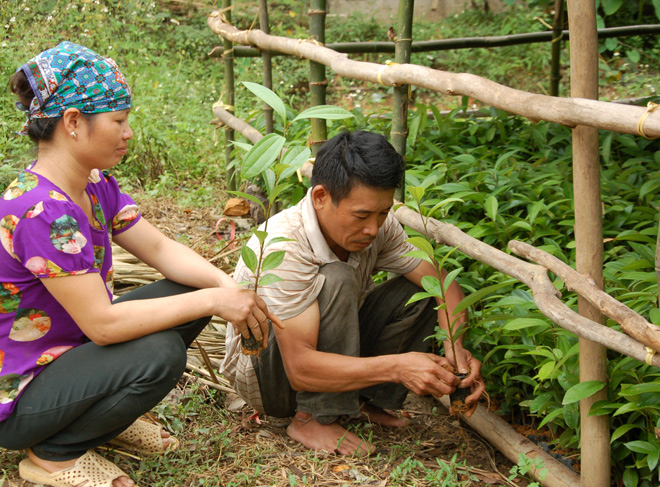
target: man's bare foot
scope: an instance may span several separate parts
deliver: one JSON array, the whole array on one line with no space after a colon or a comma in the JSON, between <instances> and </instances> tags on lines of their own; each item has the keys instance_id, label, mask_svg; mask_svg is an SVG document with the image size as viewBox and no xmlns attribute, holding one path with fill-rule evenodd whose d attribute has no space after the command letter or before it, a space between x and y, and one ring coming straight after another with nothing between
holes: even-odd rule
<instances>
[{"instance_id":1,"label":"man's bare foot","mask_svg":"<svg viewBox=\"0 0 660 487\"><path fill-rule=\"evenodd\" d=\"M360 438L355 434L347 430L336 422L326 425L320 423L313 418L311 414L305 413L298 411L295 415L287 430L288 435L308 448L318 451L335 452L346 455L353 454L370 454L374 452L375 448Z\"/></svg>"},{"instance_id":2,"label":"man's bare foot","mask_svg":"<svg viewBox=\"0 0 660 487\"><path fill-rule=\"evenodd\" d=\"M33 464L49 473L54 473L74 466L77 459L67 460L69 461L58 462L45 460L38 457L28 448L28 457ZM113 481L113 487L132 487L136 484L127 476L121 476Z\"/></svg>"},{"instance_id":3,"label":"man's bare foot","mask_svg":"<svg viewBox=\"0 0 660 487\"><path fill-rule=\"evenodd\" d=\"M408 418L398 417L386 410L381 409L365 403L361 407L361 415L362 419L369 421L369 422L379 424L383 426L394 427L404 427L409 425L410 421Z\"/></svg>"}]
</instances>

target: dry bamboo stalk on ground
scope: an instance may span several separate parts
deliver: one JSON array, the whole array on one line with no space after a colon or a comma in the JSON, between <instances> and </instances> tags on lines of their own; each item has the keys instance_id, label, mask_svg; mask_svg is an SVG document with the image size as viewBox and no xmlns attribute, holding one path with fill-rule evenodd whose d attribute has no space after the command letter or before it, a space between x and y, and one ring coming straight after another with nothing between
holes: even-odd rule
<instances>
[{"instance_id":1,"label":"dry bamboo stalk on ground","mask_svg":"<svg viewBox=\"0 0 660 487\"><path fill-rule=\"evenodd\" d=\"M462 415L460 419L474 429L515 464L518 462L518 455L522 453L532 460L537 457L542 458L544 466L548 469L548 473L542 481L542 485L546 487L574 487L580 485L580 476L570 468L558 461L538 446L517 432L500 417L490 412L487 408L480 406L469 419ZM443 396L438 399L448 410L450 406L449 396ZM536 481L541 481L537 471L533 469L530 473Z\"/></svg>"},{"instance_id":2,"label":"dry bamboo stalk on ground","mask_svg":"<svg viewBox=\"0 0 660 487\"><path fill-rule=\"evenodd\" d=\"M647 114L643 126L644 133L651 138L660 136L660 113L648 113L646 108L579 98L561 98L530 93L510 88L478 76L466 73L451 73L411 64L388 65L350 60L345 54L334 51L309 40L270 36L259 30L242 31L224 22L221 12L215 11L208 17L207 22L213 32L235 43L256 46L262 49L292 54L328 66L336 73L345 77L363 80L390 86L409 84L450 95L467 95L490 105L527 118L534 121L545 120L572 127L582 125L624 133L639 135L638 122Z\"/></svg>"}]
</instances>

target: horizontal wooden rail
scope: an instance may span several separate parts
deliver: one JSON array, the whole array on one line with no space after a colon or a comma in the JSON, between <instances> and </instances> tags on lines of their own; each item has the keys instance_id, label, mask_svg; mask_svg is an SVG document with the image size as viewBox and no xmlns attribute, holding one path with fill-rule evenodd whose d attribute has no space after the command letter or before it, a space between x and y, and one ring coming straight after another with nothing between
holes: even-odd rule
<instances>
[{"instance_id":1,"label":"horizontal wooden rail","mask_svg":"<svg viewBox=\"0 0 660 487\"><path fill-rule=\"evenodd\" d=\"M447 50L471 48L487 48L536 43L549 42L553 40L553 31L548 31L501 36L455 38L429 41L416 41L411 44L411 52L429 52ZM362 54L369 53L394 53L396 45L392 42L377 41L373 42L349 42L329 43L324 46L340 53ZM599 39L660 34L660 24L644 24L641 25L606 28L597 30ZM234 57L260 57L263 50L245 46L234 46L233 51ZM214 57L221 57L225 51L221 45L212 50L209 56ZM565 41L569 39L569 30L562 30L562 38ZM287 54L271 50L272 55L285 55Z\"/></svg>"},{"instance_id":2,"label":"horizontal wooden rail","mask_svg":"<svg viewBox=\"0 0 660 487\"><path fill-rule=\"evenodd\" d=\"M642 121L644 134L649 137L660 137L660 110L648 113L646 108L579 98L553 97L516 90L475 75L464 73L451 73L412 64L388 65L350 60L346 55L320 45L312 40L292 39L268 35L259 30L241 31L223 21L221 12L213 12L208 19L208 24L213 32L237 44L254 45L262 49L283 52L311 60L329 67L340 76L379 83L386 86L413 85L448 95L467 95L493 106L527 118L533 121L545 120L572 127L583 125L623 133L639 135L638 123Z\"/></svg>"},{"instance_id":3,"label":"horizontal wooden rail","mask_svg":"<svg viewBox=\"0 0 660 487\"><path fill-rule=\"evenodd\" d=\"M530 287L539 310L553 322L578 336L591 340L630 357L660 367L660 356L654 352L649 353L648 347L660 353L660 329L598 288L586 278L551 255L522 242L511 241L509 245L512 250L544 265L532 264L494 248L466 234L456 226L429 219L425 229L419 214L398 202L395 206L394 216L403 224L434 239L438 243L458 248L461 252L518 280ZM547 274L549 270L566 282L568 289L578 293L619 324L630 336L583 317L565 305L560 299L560 295ZM254 144L264 137L255 129L217 104L213 110L214 115L221 121L246 137ZM303 175L311 177L311 165L307 164L303 169Z\"/></svg>"}]
</instances>

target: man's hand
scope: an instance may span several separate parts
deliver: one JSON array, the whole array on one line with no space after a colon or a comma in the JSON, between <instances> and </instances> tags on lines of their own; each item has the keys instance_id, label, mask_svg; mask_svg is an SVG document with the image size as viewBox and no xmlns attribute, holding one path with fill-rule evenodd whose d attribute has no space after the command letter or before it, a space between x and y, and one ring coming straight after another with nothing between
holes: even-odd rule
<instances>
[{"instance_id":1,"label":"man's hand","mask_svg":"<svg viewBox=\"0 0 660 487\"><path fill-rule=\"evenodd\" d=\"M453 392L460 382L460 379L451 372L452 367L447 359L430 353L409 352L404 354L399 355L401 366L399 378L401 383L407 388L416 394L421 395L432 395L438 397Z\"/></svg>"},{"instance_id":2,"label":"man's hand","mask_svg":"<svg viewBox=\"0 0 660 487\"><path fill-rule=\"evenodd\" d=\"M456 343L454 347L456 352L456 358L454 359L451 345L448 341L444 343L446 359L452 364L457 364L456 369L461 373L468 373L467 377L460 382L458 388L471 388L472 394L466 398L466 403L471 407L464 415L469 418L473 414L476 409L479 399L485 390L485 385L481 373L481 362L473 357L471 353L463 348L461 344Z\"/></svg>"}]
</instances>

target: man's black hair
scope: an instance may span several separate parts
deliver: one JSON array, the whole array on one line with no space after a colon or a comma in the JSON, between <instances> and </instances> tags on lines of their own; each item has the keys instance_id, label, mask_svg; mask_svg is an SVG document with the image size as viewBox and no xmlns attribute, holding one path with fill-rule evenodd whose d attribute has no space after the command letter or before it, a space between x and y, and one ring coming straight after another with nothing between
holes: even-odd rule
<instances>
[{"instance_id":1,"label":"man's black hair","mask_svg":"<svg viewBox=\"0 0 660 487\"><path fill-rule=\"evenodd\" d=\"M314 164L311 181L312 186L321 185L330 193L333 204L337 205L341 200L347 196L356 184L361 184L370 188L379 189L395 189L400 187L404 171L404 161L383 135L362 131L355 132L344 132L327 141L319 150Z\"/></svg>"}]
</instances>

